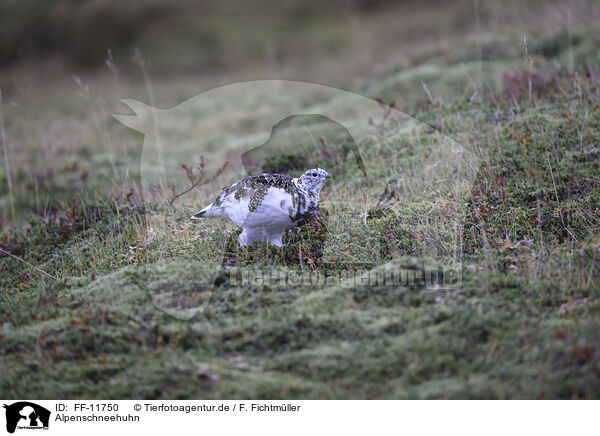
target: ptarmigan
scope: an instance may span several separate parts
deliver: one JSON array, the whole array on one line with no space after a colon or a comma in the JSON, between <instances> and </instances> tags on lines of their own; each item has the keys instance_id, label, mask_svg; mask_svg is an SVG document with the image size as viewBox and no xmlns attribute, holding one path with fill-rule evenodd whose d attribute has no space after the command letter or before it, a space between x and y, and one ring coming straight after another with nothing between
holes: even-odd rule
<instances>
[{"instance_id":1,"label":"ptarmigan","mask_svg":"<svg viewBox=\"0 0 600 436\"><path fill-rule=\"evenodd\" d=\"M282 238L284 231L293 226L301 226L317 214L320 200L320 192L325 182L331 175L326 171L320 168L307 170L300 178L293 178L283 174L268 173L246 177L222 189L220 194L215 201L194 215L191 219L198 219L206 217L216 217L227 218L243 229L238 239L241 246L249 245L256 241L262 241L278 246L282 246Z\"/></svg>"}]
</instances>

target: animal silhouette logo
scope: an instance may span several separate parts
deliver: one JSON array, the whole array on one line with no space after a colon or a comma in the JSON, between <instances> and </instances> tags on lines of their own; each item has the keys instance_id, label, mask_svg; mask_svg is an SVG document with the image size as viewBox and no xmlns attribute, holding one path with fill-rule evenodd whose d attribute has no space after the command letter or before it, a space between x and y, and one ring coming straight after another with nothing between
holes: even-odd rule
<instances>
[{"instance_id":1,"label":"animal silhouette logo","mask_svg":"<svg viewBox=\"0 0 600 436\"><path fill-rule=\"evenodd\" d=\"M325 116L317 114L302 114L288 116L273 126L269 139L264 143L241 154L241 159L245 170L248 175L264 173L287 173L321 166L329 169L336 178L340 176L340 172L347 168L346 161L350 154L366 182L367 174L363 158L350 132L341 124Z\"/></svg>"},{"instance_id":2,"label":"animal silhouette logo","mask_svg":"<svg viewBox=\"0 0 600 436\"><path fill-rule=\"evenodd\" d=\"M9 433L14 433L17 428L22 429L48 429L51 412L45 408L32 402L22 401L8 405L4 405L6 418L6 428Z\"/></svg>"},{"instance_id":3,"label":"animal silhouette logo","mask_svg":"<svg viewBox=\"0 0 600 436\"><path fill-rule=\"evenodd\" d=\"M353 263L359 269L381 263L398 254L386 248L381 232L385 227L384 219L403 219L406 225L396 239L410 239L410 255L438 259L455 265L460 262L465 198L470 194L471 183L479 167L476 157L455 141L432 127L409 116L391 105L350 92L317 84L277 80L261 80L231 84L204 92L172 108L160 109L132 99L122 100L135 114L114 116L119 122L144 135L140 163L140 186L146 208L146 236L143 244L153 250L170 250L168 240L190 240L198 260L179 267L169 260L146 266L146 286L155 305L175 317L189 319L206 307L230 249L233 229L222 220L191 222L190 216L217 196L222 189L245 176L271 172L297 177L310 168L325 168L333 177L326 186L321 205L328 217L323 244L323 264ZM398 217L405 206L416 203L428 219L424 223L407 216ZM169 215L176 204L181 215ZM337 253L326 248L344 246ZM412 156L427 156L419 161Z\"/></svg>"}]
</instances>

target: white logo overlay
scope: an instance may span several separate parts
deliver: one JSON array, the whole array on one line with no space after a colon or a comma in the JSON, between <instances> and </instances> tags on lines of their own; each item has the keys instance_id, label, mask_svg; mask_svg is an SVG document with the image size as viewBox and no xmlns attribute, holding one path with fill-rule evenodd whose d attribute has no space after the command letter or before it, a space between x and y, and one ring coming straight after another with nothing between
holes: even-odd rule
<instances>
[{"instance_id":1,"label":"white logo overlay","mask_svg":"<svg viewBox=\"0 0 600 436\"><path fill-rule=\"evenodd\" d=\"M423 289L451 289L460 286L462 275L462 235L466 206L479 165L477 156L437 129L396 109L395 105L319 84L279 80L261 80L228 85L204 92L172 108L159 109L135 100L122 100L135 115L114 115L121 123L144 135L140 172L142 193L146 207L144 250L149 259L145 267L145 284L155 306L175 317L188 320L205 309L218 286L253 288L276 284L291 286L396 286ZM240 247L238 240L241 229L228 220L210 218L192 221L191 216L215 200L223 188L246 176L273 172L297 178L310 168L323 168L332 176L323 184L318 215L304 225L285 231L281 247L262 242ZM182 257L172 254L184 250Z\"/></svg>"}]
</instances>

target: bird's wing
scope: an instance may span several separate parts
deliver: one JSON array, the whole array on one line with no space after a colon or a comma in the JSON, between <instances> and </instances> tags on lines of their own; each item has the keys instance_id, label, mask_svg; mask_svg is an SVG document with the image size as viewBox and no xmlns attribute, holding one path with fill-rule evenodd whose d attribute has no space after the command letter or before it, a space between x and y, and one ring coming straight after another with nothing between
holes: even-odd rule
<instances>
[{"instance_id":1,"label":"bird's wing","mask_svg":"<svg viewBox=\"0 0 600 436\"><path fill-rule=\"evenodd\" d=\"M249 176L241 179L229 186L222 189L221 193L213 203L214 205L229 204L237 204L242 199L247 199L251 202L249 206L251 211L255 211L265 197L269 188L279 188L288 191L293 188L292 178L281 174L266 173L261 175Z\"/></svg>"},{"instance_id":2,"label":"bird's wing","mask_svg":"<svg viewBox=\"0 0 600 436\"><path fill-rule=\"evenodd\" d=\"M257 208L262 204L270 188L275 188L282 192L290 192L295 189L291 177L279 174L267 173L259 175L250 176L243 178L228 186L223 188L215 201L194 216L198 218L204 216L223 216L223 214L229 215L226 211L232 208L242 208L250 212L256 212Z\"/></svg>"}]
</instances>

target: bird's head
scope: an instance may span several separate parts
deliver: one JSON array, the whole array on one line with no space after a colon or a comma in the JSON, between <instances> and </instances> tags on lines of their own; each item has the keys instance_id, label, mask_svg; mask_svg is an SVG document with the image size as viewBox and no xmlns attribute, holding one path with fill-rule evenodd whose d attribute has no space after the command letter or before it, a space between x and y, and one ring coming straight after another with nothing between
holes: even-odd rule
<instances>
[{"instance_id":1,"label":"bird's head","mask_svg":"<svg viewBox=\"0 0 600 436\"><path fill-rule=\"evenodd\" d=\"M326 180L332 176L329 173L323 169L319 168L314 168L307 171L300 177L300 181L302 185L309 189L314 190L320 190L323 186Z\"/></svg>"}]
</instances>

